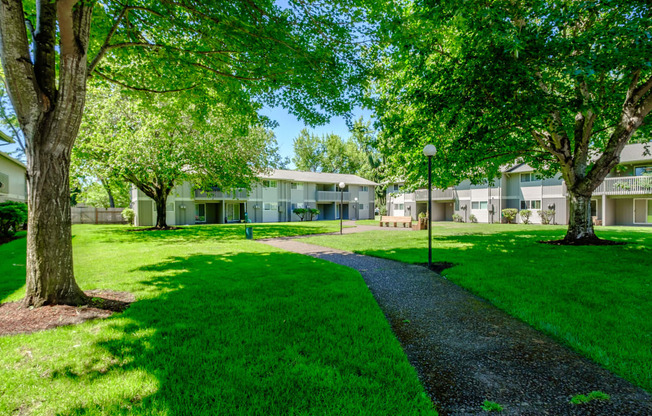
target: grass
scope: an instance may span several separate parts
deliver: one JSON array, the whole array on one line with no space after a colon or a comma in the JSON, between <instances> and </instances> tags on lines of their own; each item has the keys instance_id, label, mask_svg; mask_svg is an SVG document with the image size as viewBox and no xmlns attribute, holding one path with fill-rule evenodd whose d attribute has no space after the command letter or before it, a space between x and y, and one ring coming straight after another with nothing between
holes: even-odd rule
<instances>
[{"instance_id":1,"label":"grass","mask_svg":"<svg viewBox=\"0 0 652 416\"><path fill-rule=\"evenodd\" d=\"M608 401L611 399L610 395L600 391L592 391L587 395L579 394L572 397L570 401L572 404L579 405L588 403L592 401Z\"/></svg>"},{"instance_id":2,"label":"grass","mask_svg":"<svg viewBox=\"0 0 652 416\"><path fill-rule=\"evenodd\" d=\"M132 292L138 300L125 312L110 318L31 334L0 337L0 414L69 415L245 415L390 414L395 415L436 414L384 317L357 271L246 240L242 225L195 226L173 231L130 232L126 226L73 226L75 272L80 286L87 290L101 288ZM25 238L0 246L0 301L16 300L23 297ZM321 222L309 224L254 224L255 238L334 231L337 225Z\"/></svg>"},{"instance_id":3,"label":"grass","mask_svg":"<svg viewBox=\"0 0 652 416\"><path fill-rule=\"evenodd\" d=\"M571 247L540 244L536 241L562 238L566 227L556 226L436 223L433 227L433 262L452 262L455 266L442 272L450 280L488 300L498 307L552 336L635 384L652 392L652 318L652 228L635 227L599 227L596 231L600 237L631 242L625 246ZM427 262L427 231L397 232L379 230L365 233L336 236L314 236L303 241L411 263Z\"/></svg>"},{"instance_id":4,"label":"grass","mask_svg":"<svg viewBox=\"0 0 652 416\"><path fill-rule=\"evenodd\" d=\"M481 407L483 411L488 412L500 412L504 410L503 406L495 402L487 400L486 399L483 403L482 407Z\"/></svg>"}]
</instances>

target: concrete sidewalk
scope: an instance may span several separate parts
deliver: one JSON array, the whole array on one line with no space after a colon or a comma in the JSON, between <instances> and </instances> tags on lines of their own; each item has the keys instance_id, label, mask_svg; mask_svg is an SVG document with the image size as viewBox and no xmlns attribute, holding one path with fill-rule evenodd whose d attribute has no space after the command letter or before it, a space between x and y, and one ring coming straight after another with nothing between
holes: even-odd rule
<instances>
[{"instance_id":1,"label":"concrete sidewalk","mask_svg":"<svg viewBox=\"0 0 652 416\"><path fill-rule=\"evenodd\" d=\"M483 400L490 400L505 406L501 415L586 415L599 416L652 415L652 397L648 393L575 353L548 337L424 267L303 243L293 239L272 239L259 242L290 251L307 255L350 267L359 271L385 314L408 357L441 415L487 415L481 408ZM612 396L610 401L576 405L570 404L571 397L578 394L587 394L596 389Z\"/></svg>"}]
</instances>

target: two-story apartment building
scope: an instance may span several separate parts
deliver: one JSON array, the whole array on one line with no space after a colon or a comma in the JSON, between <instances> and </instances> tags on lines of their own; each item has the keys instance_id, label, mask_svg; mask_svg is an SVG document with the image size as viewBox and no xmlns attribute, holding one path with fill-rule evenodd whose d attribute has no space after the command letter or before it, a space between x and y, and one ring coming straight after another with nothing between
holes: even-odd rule
<instances>
[{"instance_id":1,"label":"two-story apartment building","mask_svg":"<svg viewBox=\"0 0 652 416\"><path fill-rule=\"evenodd\" d=\"M26 184L26 167L22 162L0 151L0 202L11 201L26 202L27 189Z\"/></svg>"},{"instance_id":2,"label":"two-story apartment building","mask_svg":"<svg viewBox=\"0 0 652 416\"><path fill-rule=\"evenodd\" d=\"M445 190L433 189L432 196L432 215L434 221L452 221L453 214L457 214L467 223L473 214L478 222L488 223L501 222L501 213L504 208L527 209L532 210L531 223L542 223L538 211L554 209L554 223L563 224L568 222L569 209L566 185L560 175L550 178L541 178L528 164L518 164L504 169L500 178L488 183L474 185L467 181ZM626 146L621 154L620 163L594 192L591 204L592 215L597 224L610 225L652 225L652 155L647 154L645 144L632 144ZM399 215L412 216L415 220L421 212L427 212L427 189L419 189L411 193L401 192L402 183L398 182L389 186L387 190L388 215ZM520 216L516 219L521 222Z\"/></svg>"},{"instance_id":3,"label":"two-story apartment building","mask_svg":"<svg viewBox=\"0 0 652 416\"><path fill-rule=\"evenodd\" d=\"M378 184L355 175L283 170L274 170L268 173L260 175L260 182L254 185L250 191L242 190L223 192L217 187L209 191L194 189L187 183L177 186L168 198L167 205L167 225L196 224L218 224L242 221L246 212L252 222L283 222L300 221L299 217L292 212L296 208L319 208L320 214L314 219L323 220L340 219L340 203L343 198L342 219L369 219L374 217L374 187ZM136 213L136 225L151 226L156 221L155 206L152 200L135 188L131 191L133 208ZM342 181L346 187L341 191L338 186Z\"/></svg>"}]
</instances>

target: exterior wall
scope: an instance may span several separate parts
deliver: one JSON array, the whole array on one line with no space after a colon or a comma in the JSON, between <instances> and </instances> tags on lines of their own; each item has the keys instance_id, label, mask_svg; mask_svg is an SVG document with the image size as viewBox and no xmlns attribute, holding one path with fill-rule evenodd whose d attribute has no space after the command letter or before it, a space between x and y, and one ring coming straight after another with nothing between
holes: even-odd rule
<instances>
[{"instance_id":1,"label":"exterior wall","mask_svg":"<svg viewBox=\"0 0 652 416\"><path fill-rule=\"evenodd\" d=\"M4 183L0 191L0 202L13 201L26 202L26 168L0 155L0 182Z\"/></svg>"},{"instance_id":2,"label":"exterior wall","mask_svg":"<svg viewBox=\"0 0 652 416\"><path fill-rule=\"evenodd\" d=\"M633 199L626 198L628 199L614 199L615 207L616 207L615 214L615 223L619 225L634 225L634 208Z\"/></svg>"}]
</instances>

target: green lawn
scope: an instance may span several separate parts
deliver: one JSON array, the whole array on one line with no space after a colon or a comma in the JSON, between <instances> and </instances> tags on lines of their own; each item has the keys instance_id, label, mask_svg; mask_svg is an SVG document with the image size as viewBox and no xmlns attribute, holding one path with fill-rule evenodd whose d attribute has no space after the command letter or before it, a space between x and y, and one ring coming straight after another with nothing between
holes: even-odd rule
<instances>
[{"instance_id":1,"label":"green lawn","mask_svg":"<svg viewBox=\"0 0 652 416\"><path fill-rule=\"evenodd\" d=\"M76 279L85 290L100 288L132 292L138 299L126 312L107 319L32 334L0 337L0 414L50 415L319 415L323 414L390 415L436 414L384 317L358 273L344 267L244 240L243 225L193 226L182 230L129 232L126 226L73 226ZM23 296L25 238L0 246L0 301L17 300ZM318 222L302 224L255 225L255 238L338 230L337 223Z\"/></svg>"},{"instance_id":2,"label":"green lawn","mask_svg":"<svg viewBox=\"0 0 652 416\"><path fill-rule=\"evenodd\" d=\"M433 227L433 262L453 262L456 266L442 273L450 280L487 299L500 308L558 339L632 382L652 392L652 259L652 228L614 227L599 227L596 232L600 237L631 242L624 246L580 247L563 247L540 244L536 241L562 238L566 228L561 226L543 226L436 223ZM314 236L303 241L411 263L427 262L427 231L393 232L379 230L366 233L337 236Z\"/></svg>"}]
</instances>

